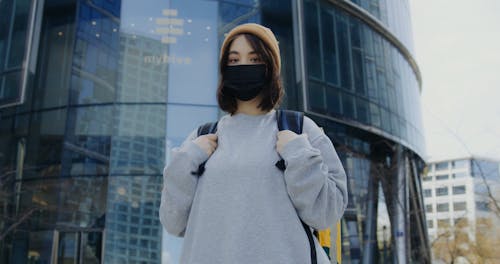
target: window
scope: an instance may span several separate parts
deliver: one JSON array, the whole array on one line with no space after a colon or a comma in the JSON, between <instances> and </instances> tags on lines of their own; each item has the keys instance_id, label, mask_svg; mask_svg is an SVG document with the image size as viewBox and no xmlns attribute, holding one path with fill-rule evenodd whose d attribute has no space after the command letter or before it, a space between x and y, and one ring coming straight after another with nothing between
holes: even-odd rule
<instances>
[{"instance_id":1,"label":"window","mask_svg":"<svg viewBox=\"0 0 500 264\"><path fill-rule=\"evenodd\" d=\"M436 180L444 180L449 179L449 175L447 174L443 175L436 175Z\"/></svg>"},{"instance_id":2,"label":"window","mask_svg":"<svg viewBox=\"0 0 500 264\"><path fill-rule=\"evenodd\" d=\"M436 191L436 196L443 196L448 195L448 187L440 187L442 188L437 188Z\"/></svg>"},{"instance_id":3,"label":"window","mask_svg":"<svg viewBox=\"0 0 500 264\"><path fill-rule=\"evenodd\" d=\"M423 181L431 181L432 180L432 176L424 176L423 179Z\"/></svg>"},{"instance_id":4,"label":"window","mask_svg":"<svg viewBox=\"0 0 500 264\"><path fill-rule=\"evenodd\" d=\"M432 204L428 204L427 206L426 204L426 212L430 213L433 212L433 208Z\"/></svg>"},{"instance_id":5,"label":"window","mask_svg":"<svg viewBox=\"0 0 500 264\"><path fill-rule=\"evenodd\" d=\"M437 225L438 223L438 228L446 228L450 226L449 221L449 219L439 219Z\"/></svg>"},{"instance_id":6,"label":"window","mask_svg":"<svg viewBox=\"0 0 500 264\"><path fill-rule=\"evenodd\" d=\"M424 197L432 197L432 190L430 189L424 189Z\"/></svg>"},{"instance_id":7,"label":"window","mask_svg":"<svg viewBox=\"0 0 500 264\"><path fill-rule=\"evenodd\" d=\"M453 210L456 211L461 211L466 210L466 202L454 202L453 205Z\"/></svg>"},{"instance_id":8,"label":"window","mask_svg":"<svg viewBox=\"0 0 500 264\"><path fill-rule=\"evenodd\" d=\"M455 160L457 161L452 161L452 168L466 168L469 161L470 160Z\"/></svg>"},{"instance_id":9,"label":"window","mask_svg":"<svg viewBox=\"0 0 500 264\"><path fill-rule=\"evenodd\" d=\"M463 178L467 177L467 173L465 172L456 172L458 173L453 173L452 178Z\"/></svg>"},{"instance_id":10,"label":"window","mask_svg":"<svg viewBox=\"0 0 500 264\"><path fill-rule=\"evenodd\" d=\"M432 220L428 220L427 222L427 226L428 228L432 228L435 226L433 225L434 221Z\"/></svg>"},{"instance_id":11,"label":"window","mask_svg":"<svg viewBox=\"0 0 500 264\"><path fill-rule=\"evenodd\" d=\"M488 204L488 202L480 201L476 201L476 209L480 211L484 211L486 212L490 211Z\"/></svg>"},{"instance_id":12,"label":"window","mask_svg":"<svg viewBox=\"0 0 500 264\"><path fill-rule=\"evenodd\" d=\"M449 210L449 204L447 203L440 203L438 204L437 205L437 212L448 212Z\"/></svg>"},{"instance_id":13,"label":"window","mask_svg":"<svg viewBox=\"0 0 500 264\"><path fill-rule=\"evenodd\" d=\"M318 79L322 78L321 59L321 51L319 47L320 39L319 24L317 20L318 15L318 11L317 7L315 3L306 2L304 6L305 22L307 29L308 27L306 38L306 44L308 63L309 67L308 72L310 76Z\"/></svg>"},{"instance_id":14,"label":"window","mask_svg":"<svg viewBox=\"0 0 500 264\"><path fill-rule=\"evenodd\" d=\"M438 170L444 170L448 169L448 162L439 162L441 163L436 163L435 167L437 171Z\"/></svg>"},{"instance_id":15,"label":"window","mask_svg":"<svg viewBox=\"0 0 500 264\"><path fill-rule=\"evenodd\" d=\"M453 186L453 193L454 195L465 194L466 190L465 186L463 185L459 186Z\"/></svg>"}]
</instances>

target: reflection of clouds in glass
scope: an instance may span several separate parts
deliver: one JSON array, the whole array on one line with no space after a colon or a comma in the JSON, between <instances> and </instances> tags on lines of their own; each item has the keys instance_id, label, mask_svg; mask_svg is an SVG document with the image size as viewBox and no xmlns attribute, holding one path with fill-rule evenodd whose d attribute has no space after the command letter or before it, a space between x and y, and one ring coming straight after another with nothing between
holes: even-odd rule
<instances>
[{"instance_id":1,"label":"reflection of clouds in glass","mask_svg":"<svg viewBox=\"0 0 500 264\"><path fill-rule=\"evenodd\" d=\"M164 17L162 10L168 9L169 1L157 0L152 0L145 2L133 0L123 0L121 3L121 24L120 31L125 33L134 34L159 40L161 36L151 31L156 29L158 26L156 23L155 18L159 18Z\"/></svg>"}]
</instances>

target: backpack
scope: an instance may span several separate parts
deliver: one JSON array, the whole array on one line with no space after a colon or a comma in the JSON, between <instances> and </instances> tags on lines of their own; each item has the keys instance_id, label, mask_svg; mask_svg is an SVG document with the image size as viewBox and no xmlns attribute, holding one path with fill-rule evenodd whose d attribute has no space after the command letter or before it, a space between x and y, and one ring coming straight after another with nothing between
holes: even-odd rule
<instances>
[{"instance_id":1,"label":"backpack","mask_svg":"<svg viewBox=\"0 0 500 264\"><path fill-rule=\"evenodd\" d=\"M279 131L286 130L294 131L297 135L302 133L304 113L295 111L287 110L276 110L276 116L278 128ZM311 228L305 223L300 219L308 238L310 246L311 264L317 264L317 259L315 247L314 242L312 235ZM217 122L210 122L200 126L197 131L198 136L214 133L217 131ZM330 230L328 229L318 231L313 231L318 238L321 246L326 244L321 242L325 236L321 234L329 234ZM190 172L194 175L201 176L205 169L205 162L201 164L196 172ZM274 165L284 172L286 168L285 162L282 158ZM328 257L329 257L329 247L324 247Z\"/></svg>"}]
</instances>

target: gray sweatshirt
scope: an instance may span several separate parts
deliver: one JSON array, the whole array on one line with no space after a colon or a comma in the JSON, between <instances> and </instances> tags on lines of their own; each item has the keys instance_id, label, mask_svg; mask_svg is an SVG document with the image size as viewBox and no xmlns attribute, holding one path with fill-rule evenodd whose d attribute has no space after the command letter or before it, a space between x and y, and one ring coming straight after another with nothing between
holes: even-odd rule
<instances>
[{"instance_id":1,"label":"gray sweatshirt","mask_svg":"<svg viewBox=\"0 0 500 264\"><path fill-rule=\"evenodd\" d=\"M164 170L164 180L160 210L160 219L167 232L184 238L180 264L245 264L310 263L310 249L308 240L300 219L314 229L323 229L333 226L341 217L347 204L346 174L331 141L310 118L304 117L303 134L287 143L279 154L276 149L278 129L274 109L266 114L257 116L242 114L224 115L218 122L218 146L211 157L191 140L197 138L195 129L181 146L172 150L170 163ZM318 264L331 263L315 238ZM191 174L206 159L205 172L201 177ZM274 165L282 156L287 169L283 172Z\"/></svg>"}]
</instances>

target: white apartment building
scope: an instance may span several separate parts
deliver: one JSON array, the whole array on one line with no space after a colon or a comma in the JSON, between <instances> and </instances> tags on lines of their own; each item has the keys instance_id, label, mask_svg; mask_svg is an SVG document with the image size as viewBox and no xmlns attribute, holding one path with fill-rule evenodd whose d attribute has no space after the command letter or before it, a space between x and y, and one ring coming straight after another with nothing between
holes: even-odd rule
<instances>
[{"instance_id":1,"label":"white apartment building","mask_svg":"<svg viewBox=\"0 0 500 264\"><path fill-rule=\"evenodd\" d=\"M448 227L452 227L460 221L467 221L467 225L471 227L470 232L471 239L474 239L474 234L478 219L490 218L493 208L492 201L488 194L498 195L500 188L500 171L499 162L488 159L473 157L463 157L463 158L444 160L436 160L428 162L428 170L422 181L422 185L426 215L429 240L431 243L436 239L438 235ZM488 193L488 186L491 191Z\"/></svg>"}]
</instances>

